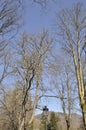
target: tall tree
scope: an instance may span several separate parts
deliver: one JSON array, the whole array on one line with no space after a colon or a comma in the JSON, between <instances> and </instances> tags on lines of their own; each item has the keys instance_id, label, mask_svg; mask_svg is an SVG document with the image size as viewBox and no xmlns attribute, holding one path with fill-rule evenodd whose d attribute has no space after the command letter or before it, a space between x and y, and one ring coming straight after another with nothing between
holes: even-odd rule
<instances>
[{"instance_id":1,"label":"tall tree","mask_svg":"<svg viewBox=\"0 0 86 130\"><path fill-rule=\"evenodd\" d=\"M20 8L20 4L18 0L13 1L11 0L0 0L0 71L1 69L0 78L0 85L1 83L8 74L11 74L7 71L11 70L8 68L10 68L9 65L10 54L8 54L9 50L8 52L9 48L8 50L7 46L10 42L10 40L16 33L19 27L19 22L20 16L19 12Z\"/></svg>"},{"instance_id":2,"label":"tall tree","mask_svg":"<svg viewBox=\"0 0 86 130\"><path fill-rule=\"evenodd\" d=\"M74 105L76 104L77 101L77 104L79 104L78 100L77 89L75 86L77 85L75 78L75 76L73 72L73 67L70 66L72 65L68 62L68 58L67 60L62 59L62 57L59 58L63 60L61 61L57 59L59 59L57 55L54 58L56 59L52 61L55 61L52 63L51 64L50 70L52 78L52 93L53 97L57 99L58 100L60 99L61 108L64 114L65 121L67 130L69 130L71 126L71 116L73 111L75 107Z\"/></svg>"},{"instance_id":3,"label":"tall tree","mask_svg":"<svg viewBox=\"0 0 86 130\"><path fill-rule=\"evenodd\" d=\"M12 38L13 35L16 34L17 31L19 26L19 22L20 14L19 12L20 8L20 4L18 0L13 1L11 0L6 1L8 0L0 0L0 55L1 53L6 46L7 46L8 42L7 40L10 38Z\"/></svg>"},{"instance_id":4,"label":"tall tree","mask_svg":"<svg viewBox=\"0 0 86 130\"><path fill-rule=\"evenodd\" d=\"M39 91L41 88L41 78L46 57L50 49L50 45L52 44L52 40L49 39L48 34L46 31L38 35L37 37L33 36L30 37L26 35L24 35L18 44L18 51L17 53L18 55L14 65L13 66L16 71L16 73L18 77L19 82L22 87L22 91L23 95L22 100L22 110L20 114L20 125L19 130L21 130L24 126L25 125L26 127L26 117L27 113L26 108L28 101L28 95L31 94L33 94L32 102L32 112L33 110L29 123L30 125L33 122L35 110L36 109L39 97ZM32 93L31 92L32 90Z\"/></svg>"},{"instance_id":5,"label":"tall tree","mask_svg":"<svg viewBox=\"0 0 86 130\"><path fill-rule=\"evenodd\" d=\"M85 49L86 44L85 39L86 39L85 37L86 33L85 35L86 29L86 16L84 8L83 9L81 3L77 3L72 9L67 9L61 10L63 11L58 14L58 29L59 33L58 31L58 36L60 36L60 43L62 43L62 48L69 54L72 59L71 59L75 68L75 72L77 81L78 91L80 102L80 103L82 110L84 124L85 130L86 130L86 107L85 92L86 94L85 89L85 80L84 80L85 78L83 64L82 60L86 53L84 53L83 48ZM86 60L85 63L86 65Z\"/></svg>"}]
</instances>

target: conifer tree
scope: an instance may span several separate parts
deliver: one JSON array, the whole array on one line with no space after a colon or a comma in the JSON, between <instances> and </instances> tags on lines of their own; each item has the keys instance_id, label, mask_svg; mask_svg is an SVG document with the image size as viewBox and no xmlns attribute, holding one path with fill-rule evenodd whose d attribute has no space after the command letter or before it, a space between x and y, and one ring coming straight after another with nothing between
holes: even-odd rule
<instances>
[{"instance_id":1,"label":"conifer tree","mask_svg":"<svg viewBox=\"0 0 86 130\"><path fill-rule=\"evenodd\" d=\"M40 126L40 130L45 130L45 129L46 125L45 127L46 121L44 115L42 115L41 120Z\"/></svg>"},{"instance_id":2,"label":"conifer tree","mask_svg":"<svg viewBox=\"0 0 86 130\"><path fill-rule=\"evenodd\" d=\"M57 123L59 120L59 119L55 114L54 112L51 112L50 119L50 123L48 125L48 129L51 130L57 130L58 128L57 127Z\"/></svg>"}]
</instances>

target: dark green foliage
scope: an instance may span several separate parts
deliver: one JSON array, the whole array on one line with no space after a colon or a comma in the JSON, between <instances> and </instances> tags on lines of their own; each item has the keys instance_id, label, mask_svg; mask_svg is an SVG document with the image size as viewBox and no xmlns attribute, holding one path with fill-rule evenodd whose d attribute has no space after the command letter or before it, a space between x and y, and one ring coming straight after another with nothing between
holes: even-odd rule
<instances>
[{"instance_id":1,"label":"dark green foliage","mask_svg":"<svg viewBox=\"0 0 86 130\"><path fill-rule=\"evenodd\" d=\"M52 124L48 123L47 128L47 130L51 130L51 125Z\"/></svg>"},{"instance_id":2,"label":"dark green foliage","mask_svg":"<svg viewBox=\"0 0 86 130\"><path fill-rule=\"evenodd\" d=\"M42 114L40 126L40 130L45 130L47 126L47 130L57 130L58 128L57 129L57 124L59 120L59 119L55 114L54 112L51 112L50 117L50 119L46 119Z\"/></svg>"},{"instance_id":3,"label":"dark green foliage","mask_svg":"<svg viewBox=\"0 0 86 130\"><path fill-rule=\"evenodd\" d=\"M59 120L59 119L55 114L54 112L51 112L50 119L50 123L48 125L49 128L47 129L52 130L57 130L57 123Z\"/></svg>"}]
</instances>

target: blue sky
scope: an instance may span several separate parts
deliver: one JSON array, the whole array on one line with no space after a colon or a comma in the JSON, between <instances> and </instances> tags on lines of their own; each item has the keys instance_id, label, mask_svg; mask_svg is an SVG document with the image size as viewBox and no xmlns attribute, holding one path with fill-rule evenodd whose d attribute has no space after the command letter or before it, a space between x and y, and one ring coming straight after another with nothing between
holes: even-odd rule
<instances>
[{"instance_id":1,"label":"blue sky","mask_svg":"<svg viewBox=\"0 0 86 130\"><path fill-rule=\"evenodd\" d=\"M24 19L24 24L23 31L31 34L37 33L42 31L42 29L47 29L52 32L52 30L55 18L55 12L57 12L64 8L71 8L69 7L74 6L74 4L78 2L82 2L85 7L86 7L85 4L86 6L86 0L57 0L57 3L52 3L50 2L49 6L48 4L48 9L44 11L45 10L42 10L40 6L36 4L32 5L28 5L30 4L26 3L26 8L24 12L25 13L24 16L23 21ZM58 105L59 103L58 101L54 99L49 99L51 100L44 100L41 102L42 106L45 105L47 105L50 111L61 111L61 107ZM38 110L37 113L38 113L42 112Z\"/></svg>"},{"instance_id":2,"label":"blue sky","mask_svg":"<svg viewBox=\"0 0 86 130\"><path fill-rule=\"evenodd\" d=\"M57 2L55 3L51 3L50 1L50 3L47 8L48 8L47 10L43 11L40 6L36 4L32 5L30 3L30 6L28 2L26 6L25 4L26 7L24 16L23 20L24 18L24 28L23 28L25 32L27 32L31 34L31 33L35 33L40 32L43 28L51 30L53 26L55 18L55 12L57 12L61 10L63 8L69 8L75 4L75 3L79 2L79 1L83 3L84 6L86 4L86 0L57 0Z\"/></svg>"}]
</instances>

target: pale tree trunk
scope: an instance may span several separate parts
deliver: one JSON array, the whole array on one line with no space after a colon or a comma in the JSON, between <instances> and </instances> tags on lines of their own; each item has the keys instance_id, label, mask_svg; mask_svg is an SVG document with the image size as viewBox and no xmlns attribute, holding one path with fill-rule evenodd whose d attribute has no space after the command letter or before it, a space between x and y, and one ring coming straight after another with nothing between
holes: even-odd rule
<instances>
[{"instance_id":1,"label":"pale tree trunk","mask_svg":"<svg viewBox=\"0 0 86 130\"><path fill-rule=\"evenodd\" d=\"M19 130L22 130L24 123L24 117L21 122L21 124L19 124Z\"/></svg>"},{"instance_id":2,"label":"pale tree trunk","mask_svg":"<svg viewBox=\"0 0 86 130\"><path fill-rule=\"evenodd\" d=\"M85 92L86 94L85 90L85 86L83 70L82 60L83 54L83 49L84 45L83 45L85 41L84 41L86 33L85 34L86 30L86 14L84 8L83 9L81 3L77 3L74 7L68 10L69 9L64 9L60 15L58 13L59 18L58 27L59 25L60 33L62 35L59 35L63 38L62 41L63 45L62 46L69 55L70 53L70 57L71 56L73 60L73 64L75 69L76 76L78 89L79 98L82 111L84 126L85 130L86 130L86 111Z\"/></svg>"},{"instance_id":3,"label":"pale tree trunk","mask_svg":"<svg viewBox=\"0 0 86 130\"><path fill-rule=\"evenodd\" d=\"M24 94L22 105L22 110L20 114L19 121L19 130L23 130L21 129L26 130L26 107L28 95L28 92L31 86L32 81L33 81L34 76L34 72L33 70L33 74L29 81L27 80L26 79L26 83L23 94ZM28 86L28 84L29 84L29 85Z\"/></svg>"},{"instance_id":4,"label":"pale tree trunk","mask_svg":"<svg viewBox=\"0 0 86 130\"><path fill-rule=\"evenodd\" d=\"M32 115L30 121L29 120L29 125L33 122L34 118L35 110L36 109L39 97L38 95L40 94L38 94L40 87L40 83L41 79L42 69L44 61L43 60L40 64L37 72L38 72L37 77L37 84L35 96L34 102Z\"/></svg>"},{"instance_id":5,"label":"pale tree trunk","mask_svg":"<svg viewBox=\"0 0 86 130\"><path fill-rule=\"evenodd\" d=\"M78 91L80 100L80 104L82 109L83 120L85 129L86 130L86 118L85 120L86 116L85 112L86 114L85 109L86 107L85 106L86 104L84 100L84 93L85 95L84 87L84 83L83 74L81 66L81 58L80 43L79 32L77 32L77 54L78 58L76 58L75 50L73 44L73 43L69 30L67 30L67 35L70 42L71 49L72 55L73 60L76 74L77 81L78 87Z\"/></svg>"},{"instance_id":6,"label":"pale tree trunk","mask_svg":"<svg viewBox=\"0 0 86 130\"><path fill-rule=\"evenodd\" d=\"M38 100L38 96L39 86L36 88L36 92L34 102L33 110L31 118L29 122L29 125L33 122L34 118L35 111L37 104Z\"/></svg>"},{"instance_id":7,"label":"pale tree trunk","mask_svg":"<svg viewBox=\"0 0 86 130\"><path fill-rule=\"evenodd\" d=\"M76 74L78 87L78 91L80 100L80 104L82 109L82 113L83 119L85 130L86 130L86 104L84 100L84 95L85 93L84 88L84 84L83 80L84 82L82 70L81 68L81 64L80 53L80 45L78 45L78 64L76 61L74 50L74 48L72 52L73 52L73 57L74 63ZM79 42L79 44L80 44L80 43Z\"/></svg>"}]
</instances>

